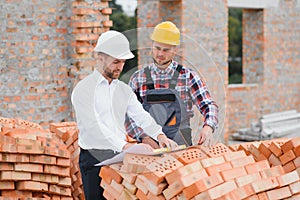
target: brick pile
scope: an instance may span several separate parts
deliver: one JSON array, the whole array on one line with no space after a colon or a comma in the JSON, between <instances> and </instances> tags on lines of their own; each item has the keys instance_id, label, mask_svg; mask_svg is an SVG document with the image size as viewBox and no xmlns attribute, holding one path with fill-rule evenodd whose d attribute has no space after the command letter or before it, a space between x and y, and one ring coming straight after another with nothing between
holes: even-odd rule
<instances>
[{"instance_id":1,"label":"brick pile","mask_svg":"<svg viewBox=\"0 0 300 200\"><path fill-rule=\"evenodd\" d=\"M79 157L80 149L78 145L78 130L75 122L62 122L58 123L50 123L50 131L54 133L60 137L65 144L68 151L69 150L71 163L70 164L70 171L72 184L71 186L72 196L74 200L84 200L84 195L82 183L81 175L78 163L79 163Z\"/></svg>"},{"instance_id":2,"label":"brick pile","mask_svg":"<svg viewBox=\"0 0 300 200\"><path fill-rule=\"evenodd\" d=\"M281 139L227 146L220 143L210 148L198 146L171 153L166 153L161 156L133 154L126 154L122 163L113 164L102 168L99 175L102 179L101 185L104 189L104 194L107 199L139 199L143 200L150 199L166 199L179 200L192 199L196 200L205 199L233 200L248 199L300 199L300 138L294 139Z\"/></svg>"},{"instance_id":3,"label":"brick pile","mask_svg":"<svg viewBox=\"0 0 300 200\"><path fill-rule=\"evenodd\" d=\"M71 193L72 184L70 174L70 154L65 144L59 137L48 130L44 130L40 125L27 121L19 119L0 118L0 196L0 200L4 199L7 200L40 200L44 199L63 200L72 200Z\"/></svg>"}]
</instances>

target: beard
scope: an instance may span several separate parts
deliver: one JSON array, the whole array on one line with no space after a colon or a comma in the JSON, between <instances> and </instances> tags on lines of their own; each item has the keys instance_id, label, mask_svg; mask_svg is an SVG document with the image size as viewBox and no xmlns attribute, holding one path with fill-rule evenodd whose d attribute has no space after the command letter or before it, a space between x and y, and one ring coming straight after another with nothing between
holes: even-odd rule
<instances>
[{"instance_id":1,"label":"beard","mask_svg":"<svg viewBox=\"0 0 300 200\"><path fill-rule=\"evenodd\" d=\"M120 75L121 71L119 70L113 70L113 71L107 68L104 70L104 76L105 76L111 79L118 79Z\"/></svg>"},{"instance_id":2,"label":"beard","mask_svg":"<svg viewBox=\"0 0 300 200\"><path fill-rule=\"evenodd\" d=\"M156 65L160 66L164 66L170 63L172 60L169 60L162 63L160 63L154 58L153 57L153 61Z\"/></svg>"}]
</instances>

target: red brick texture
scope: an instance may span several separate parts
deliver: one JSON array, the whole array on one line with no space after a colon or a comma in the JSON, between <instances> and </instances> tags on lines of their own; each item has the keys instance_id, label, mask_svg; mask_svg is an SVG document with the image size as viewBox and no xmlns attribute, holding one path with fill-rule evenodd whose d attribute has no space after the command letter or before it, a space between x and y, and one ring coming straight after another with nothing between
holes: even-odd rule
<instances>
[{"instance_id":1,"label":"red brick texture","mask_svg":"<svg viewBox=\"0 0 300 200\"><path fill-rule=\"evenodd\" d=\"M47 199L64 199L68 200L75 199L84 199L80 174L78 164L78 155L77 134L76 123L72 122L58 123L51 124L48 130L43 129L40 125L27 121L19 119L0 118L0 199L34 199L38 200Z\"/></svg>"},{"instance_id":2,"label":"red brick texture","mask_svg":"<svg viewBox=\"0 0 300 200\"><path fill-rule=\"evenodd\" d=\"M106 194L109 199L117 199L125 196L131 199L214 199L222 200L257 199L264 199L268 200L290 198L297 198L300 194L300 167L286 168L287 163L293 163L298 163L297 151L300 145L298 142L299 138L293 139L278 139L269 141L255 142L229 147L219 143L212 147L205 147L197 146L172 153L165 153L160 156L152 155L126 154L123 162L102 168L100 175L105 182L102 184ZM275 164L269 161L271 156L279 160L279 163ZM109 173L109 169L120 169ZM266 153L267 150L273 153ZM119 176L114 175L117 172ZM261 146L265 148L258 148Z\"/></svg>"}]
</instances>

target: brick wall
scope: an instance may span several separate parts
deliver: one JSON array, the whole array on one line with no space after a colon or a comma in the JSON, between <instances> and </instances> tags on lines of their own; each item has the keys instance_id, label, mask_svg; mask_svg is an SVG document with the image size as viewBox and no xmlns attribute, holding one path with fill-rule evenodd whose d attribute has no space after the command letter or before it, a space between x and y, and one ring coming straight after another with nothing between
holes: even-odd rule
<instances>
[{"instance_id":1,"label":"brick wall","mask_svg":"<svg viewBox=\"0 0 300 200\"><path fill-rule=\"evenodd\" d=\"M207 83L214 98L220 106L220 120L219 135L228 134L240 128L249 127L251 122L255 121L263 114L291 109L300 109L300 70L299 66L300 32L299 27L299 1L279 1L278 7L272 6L261 9L244 9L243 16L243 56L243 84L237 85L228 85L228 66L227 62L228 52L228 31L227 27L228 15L228 1L219 0L209 1L195 1L191 0L171 1L156 1L138 1L138 27L154 27L158 22L169 19L173 21L181 29L182 41L181 50L179 55L181 63L195 69ZM141 30L138 34L141 45L145 43L145 36L149 37L151 30L146 33ZM147 53L140 53L139 62L143 63L152 61ZM200 118L197 115L198 119L194 120L193 124L196 129Z\"/></svg>"},{"instance_id":2,"label":"brick wall","mask_svg":"<svg viewBox=\"0 0 300 200\"><path fill-rule=\"evenodd\" d=\"M0 46L0 116L7 117L18 117L39 123L44 122L67 120L71 119L71 114L70 94L74 81L81 78L80 75L91 71L93 64L91 57L92 46L101 32L108 30L111 25L108 17L110 12L107 1L61 1L63 0L25 2L17 0L11 0L0 4L0 17L1 21L0 34L1 41Z\"/></svg>"},{"instance_id":3,"label":"brick wall","mask_svg":"<svg viewBox=\"0 0 300 200\"><path fill-rule=\"evenodd\" d=\"M230 133L240 128L250 127L251 122L257 121L260 115L294 109L300 111L300 45L300 8L295 1L280 1L278 7L272 7L261 10L248 10L244 11L244 20L249 20L243 23L243 32L244 40L248 41L245 45L253 48L243 48L243 74L245 83L237 86L233 85L228 88L228 122L230 129L227 131ZM251 28L248 24L259 24L260 25ZM260 31L255 33L254 30Z\"/></svg>"}]
</instances>

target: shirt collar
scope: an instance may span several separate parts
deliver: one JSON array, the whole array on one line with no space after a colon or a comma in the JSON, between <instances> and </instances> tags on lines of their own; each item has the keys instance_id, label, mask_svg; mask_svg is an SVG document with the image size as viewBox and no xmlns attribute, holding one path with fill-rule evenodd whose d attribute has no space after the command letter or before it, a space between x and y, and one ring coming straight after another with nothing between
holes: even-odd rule
<instances>
[{"instance_id":1,"label":"shirt collar","mask_svg":"<svg viewBox=\"0 0 300 200\"><path fill-rule=\"evenodd\" d=\"M177 62L172 60L172 61L169 66L165 69L162 69L164 70L158 68L154 63L151 64L151 68L154 68L152 69L156 72L154 73L161 74L168 74L175 70L178 64L177 63Z\"/></svg>"},{"instance_id":2,"label":"shirt collar","mask_svg":"<svg viewBox=\"0 0 300 200\"><path fill-rule=\"evenodd\" d=\"M93 75L95 79L97 82L97 84L104 83L102 82L108 83L108 80L106 79L105 78L98 70L94 69ZM111 84L117 84L119 80L117 79L113 79L115 80L112 80Z\"/></svg>"}]
</instances>

